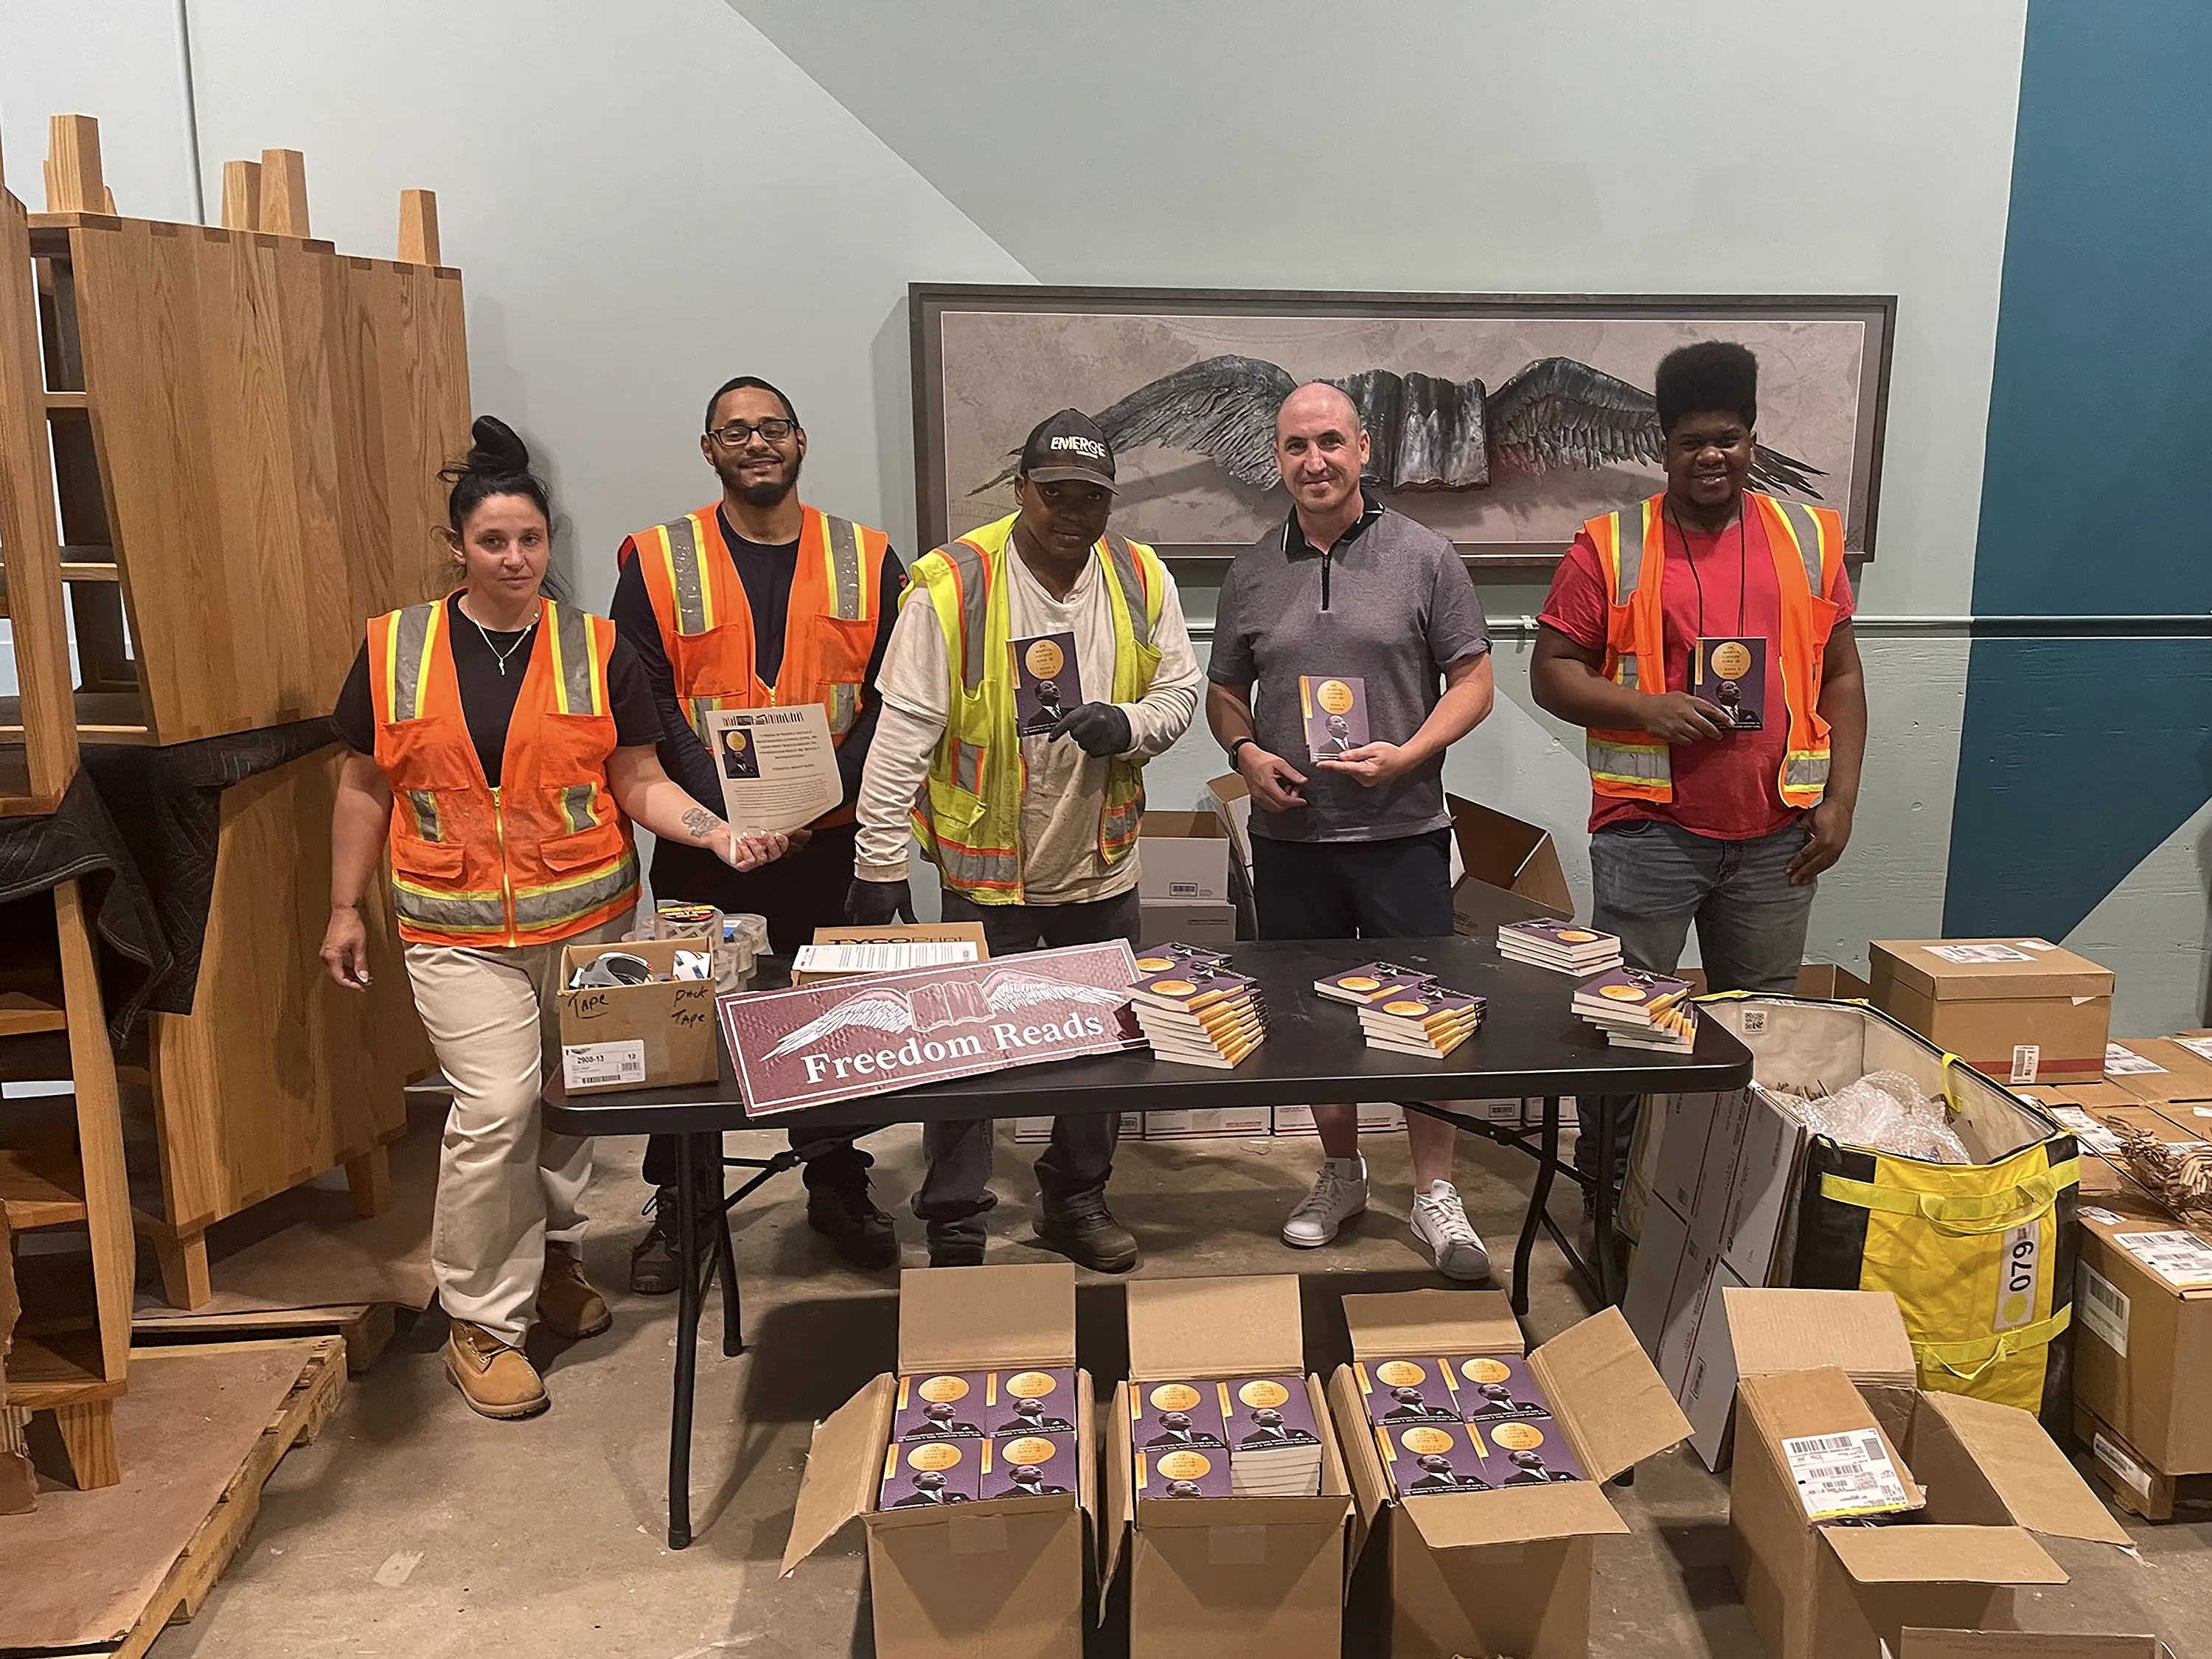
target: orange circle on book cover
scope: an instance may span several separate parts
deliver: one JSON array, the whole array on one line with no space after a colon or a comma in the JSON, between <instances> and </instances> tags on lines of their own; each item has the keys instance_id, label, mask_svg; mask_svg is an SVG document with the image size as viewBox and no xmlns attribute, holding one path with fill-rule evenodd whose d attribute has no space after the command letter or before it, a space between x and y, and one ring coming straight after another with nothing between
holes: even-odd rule
<instances>
[{"instance_id":1,"label":"orange circle on book cover","mask_svg":"<svg viewBox=\"0 0 2212 1659\"><path fill-rule=\"evenodd\" d=\"M1496 1383L1508 1381L1511 1374L1509 1367L1495 1358L1479 1358L1466 1361L1462 1367L1462 1375L1476 1383Z\"/></svg>"},{"instance_id":2,"label":"orange circle on book cover","mask_svg":"<svg viewBox=\"0 0 2212 1659\"><path fill-rule=\"evenodd\" d=\"M1711 651L1709 660L1711 671L1718 678L1732 680L1741 679L1752 666L1752 655L1747 647L1741 642L1731 641L1719 645Z\"/></svg>"},{"instance_id":3,"label":"orange circle on book cover","mask_svg":"<svg viewBox=\"0 0 2212 1659\"><path fill-rule=\"evenodd\" d=\"M1490 1430L1491 1438L1498 1444L1510 1450L1533 1450L1541 1446L1546 1440L1543 1432L1528 1422L1499 1424Z\"/></svg>"},{"instance_id":4,"label":"orange circle on book cover","mask_svg":"<svg viewBox=\"0 0 2212 1659\"><path fill-rule=\"evenodd\" d=\"M1425 1372L1420 1365L1408 1360L1393 1360L1377 1365L1375 1375L1377 1380L1384 1384L1394 1387L1419 1385L1425 1381Z\"/></svg>"},{"instance_id":5,"label":"orange circle on book cover","mask_svg":"<svg viewBox=\"0 0 2212 1659\"><path fill-rule=\"evenodd\" d=\"M1419 1000L1400 999L1393 1000L1383 1005L1382 1012L1394 1014L1412 1015L1425 1012L1428 1005Z\"/></svg>"},{"instance_id":6,"label":"orange circle on book cover","mask_svg":"<svg viewBox=\"0 0 2212 1659\"><path fill-rule=\"evenodd\" d=\"M922 1399L935 1403L951 1403L963 1399L971 1391L966 1380L957 1376L939 1376L930 1377L920 1384L916 1391Z\"/></svg>"},{"instance_id":7,"label":"orange circle on book cover","mask_svg":"<svg viewBox=\"0 0 2212 1659\"><path fill-rule=\"evenodd\" d=\"M1201 1396L1196 1389L1184 1383L1171 1383L1159 1386L1152 1389L1149 1396L1150 1402L1154 1408L1163 1411L1188 1411L1200 1405Z\"/></svg>"},{"instance_id":8,"label":"orange circle on book cover","mask_svg":"<svg viewBox=\"0 0 2212 1659\"><path fill-rule=\"evenodd\" d=\"M1316 690L1316 701L1325 712L1334 714L1346 714L1353 705L1353 695L1347 684L1339 679L1328 679Z\"/></svg>"},{"instance_id":9,"label":"orange circle on book cover","mask_svg":"<svg viewBox=\"0 0 2212 1659\"><path fill-rule=\"evenodd\" d=\"M918 1470L942 1471L955 1468L962 1460L962 1450L958 1445L942 1442L931 1442L915 1445L908 1452L907 1461L910 1468Z\"/></svg>"},{"instance_id":10,"label":"orange circle on book cover","mask_svg":"<svg viewBox=\"0 0 2212 1659\"><path fill-rule=\"evenodd\" d=\"M1197 1451L1180 1449L1161 1454L1153 1466L1164 1479L1182 1480L1198 1480L1210 1473L1212 1466L1208 1459Z\"/></svg>"},{"instance_id":11,"label":"orange circle on book cover","mask_svg":"<svg viewBox=\"0 0 2212 1659\"><path fill-rule=\"evenodd\" d=\"M1014 1438L1005 1444L1001 1455L1004 1464L1010 1466L1020 1465L1040 1466L1048 1462L1055 1454L1057 1449L1051 1440L1040 1437L1030 1436Z\"/></svg>"},{"instance_id":12,"label":"orange circle on book cover","mask_svg":"<svg viewBox=\"0 0 2212 1659\"><path fill-rule=\"evenodd\" d=\"M1056 1386L1055 1379L1048 1373L1039 1371L1025 1371L1016 1374L1008 1379L1006 1385L1007 1393L1011 1397L1021 1399L1039 1399L1051 1393Z\"/></svg>"},{"instance_id":13,"label":"orange circle on book cover","mask_svg":"<svg viewBox=\"0 0 2212 1659\"><path fill-rule=\"evenodd\" d=\"M1196 988L1193 983L1185 980L1170 978L1155 981L1147 988L1158 994L1170 996L1182 996L1192 994Z\"/></svg>"},{"instance_id":14,"label":"orange circle on book cover","mask_svg":"<svg viewBox=\"0 0 2212 1659\"><path fill-rule=\"evenodd\" d=\"M1040 639L1032 642L1025 653L1024 661L1030 672L1038 678L1048 678L1058 674L1064 664L1064 653L1058 644L1048 639Z\"/></svg>"},{"instance_id":15,"label":"orange circle on book cover","mask_svg":"<svg viewBox=\"0 0 2212 1659\"><path fill-rule=\"evenodd\" d=\"M1341 988L1354 991L1373 991L1380 988L1381 981L1370 976L1364 975L1352 975L1342 978L1337 981Z\"/></svg>"},{"instance_id":16,"label":"orange circle on book cover","mask_svg":"<svg viewBox=\"0 0 2212 1659\"><path fill-rule=\"evenodd\" d=\"M1599 936L1588 930L1561 930L1556 936L1559 941L1564 943L1577 943L1590 942Z\"/></svg>"},{"instance_id":17,"label":"orange circle on book cover","mask_svg":"<svg viewBox=\"0 0 2212 1659\"><path fill-rule=\"evenodd\" d=\"M1449 1452L1453 1447L1453 1437L1445 1430L1431 1427L1413 1427L1403 1431L1400 1437L1401 1445L1411 1454L1425 1455Z\"/></svg>"},{"instance_id":18,"label":"orange circle on book cover","mask_svg":"<svg viewBox=\"0 0 2212 1659\"><path fill-rule=\"evenodd\" d=\"M1243 1384L1238 1390L1238 1398L1244 1405L1257 1409L1273 1408L1284 1404L1290 1397L1288 1389L1278 1382L1266 1379L1255 1379Z\"/></svg>"},{"instance_id":19,"label":"orange circle on book cover","mask_svg":"<svg viewBox=\"0 0 2212 1659\"><path fill-rule=\"evenodd\" d=\"M1645 991L1639 987L1626 985L1608 985L1600 988L1600 994L1608 999L1619 1000L1643 1000L1645 997Z\"/></svg>"},{"instance_id":20,"label":"orange circle on book cover","mask_svg":"<svg viewBox=\"0 0 2212 1659\"><path fill-rule=\"evenodd\" d=\"M1149 974L1166 971L1174 966L1173 959L1166 957L1152 956L1137 957L1136 965L1141 972Z\"/></svg>"}]
</instances>

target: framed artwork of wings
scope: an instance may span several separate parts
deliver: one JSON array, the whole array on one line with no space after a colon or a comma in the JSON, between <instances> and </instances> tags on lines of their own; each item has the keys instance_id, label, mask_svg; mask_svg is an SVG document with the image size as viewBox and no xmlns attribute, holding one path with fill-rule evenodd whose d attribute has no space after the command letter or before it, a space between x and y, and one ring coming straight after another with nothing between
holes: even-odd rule
<instances>
[{"instance_id":1,"label":"framed artwork of wings","mask_svg":"<svg viewBox=\"0 0 2212 1659\"><path fill-rule=\"evenodd\" d=\"M1446 534L1477 565L1548 568L1586 518L1638 501L1662 486L1652 370L1667 350L1698 339L1737 339L1758 354L1761 368L1755 487L1838 508L1855 559L1872 556L1895 313L1895 296L1523 296L915 284L909 291L919 524L925 549L1012 511L1012 454L1037 421L1071 404L1097 417L1116 447L1119 484L1114 528L1177 560L1225 560L1282 522L1289 508L1272 459L1273 412L1293 386L1310 379L1340 384L1360 408L1371 439L1370 482L1394 506Z\"/></svg>"}]
</instances>

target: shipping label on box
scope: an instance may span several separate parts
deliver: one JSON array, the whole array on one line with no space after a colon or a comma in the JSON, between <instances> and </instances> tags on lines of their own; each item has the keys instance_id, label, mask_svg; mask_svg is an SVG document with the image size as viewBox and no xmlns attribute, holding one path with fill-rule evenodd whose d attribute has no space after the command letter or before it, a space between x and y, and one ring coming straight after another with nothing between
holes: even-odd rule
<instances>
[{"instance_id":1,"label":"shipping label on box","mask_svg":"<svg viewBox=\"0 0 2212 1659\"><path fill-rule=\"evenodd\" d=\"M1143 1137L1146 1141L1199 1139L1265 1137L1272 1131L1272 1109L1262 1106L1226 1109L1195 1109L1144 1113Z\"/></svg>"}]
</instances>

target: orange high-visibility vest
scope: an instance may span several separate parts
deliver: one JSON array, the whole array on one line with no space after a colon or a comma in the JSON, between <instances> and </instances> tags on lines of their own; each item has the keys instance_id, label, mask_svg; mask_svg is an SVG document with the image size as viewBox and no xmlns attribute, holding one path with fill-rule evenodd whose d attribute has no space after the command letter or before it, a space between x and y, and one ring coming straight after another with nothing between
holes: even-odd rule
<instances>
[{"instance_id":1,"label":"orange high-visibility vest","mask_svg":"<svg viewBox=\"0 0 2212 1659\"><path fill-rule=\"evenodd\" d=\"M1829 725L1818 713L1825 649L1838 610L1827 598L1843 557L1843 528L1838 513L1746 490L1744 510L1759 513L1777 573L1782 617L1779 661L1789 719L1785 756L1777 781L1780 799L1792 808L1808 808L1821 800L1830 769ZM1589 519L1583 527L1595 545L1607 580L1609 608L1604 675L1626 688L1665 693L1662 590L1666 556L1662 493L1630 509ZM1596 794L1668 803L1673 799L1669 746L1641 730L1589 731L1586 757Z\"/></svg>"},{"instance_id":2,"label":"orange high-visibility vest","mask_svg":"<svg viewBox=\"0 0 2212 1659\"><path fill-rule=\"evenodd\" d=\"M864 683L880 622L875 610L889 541L885 533L804 507L799 553L787 615L784 651L773 688L758 678L753 621L744 586L721 531L720 511L711 504L680 520L637 532L632 537L680 703L703 742L708 739L707 716L712 710L817 702L825 708L834 740L841 745L864 707ZM826 824L850 821L852 809L842 806L816 822Z\"/></svg>"},{"instance_id":3,"label":"orange high-visibility vest","mask_svg":"<svg viewBox=\"0 0 2212 1659\"><path fill-rule=\"evenodd\" d=\"M617 743L608 691L608 667L617 635L611 621L541 599L540 620L507 735L499 787L489 786L462 712L445 602L411 606L371 620L367 630L376 730L374 757L392 790L390 853L399 935L411 944L508 947L556 942L623 915L635 905L640 879L631 829L607 787L606 762Z\"/></svg>"}]
</instances>

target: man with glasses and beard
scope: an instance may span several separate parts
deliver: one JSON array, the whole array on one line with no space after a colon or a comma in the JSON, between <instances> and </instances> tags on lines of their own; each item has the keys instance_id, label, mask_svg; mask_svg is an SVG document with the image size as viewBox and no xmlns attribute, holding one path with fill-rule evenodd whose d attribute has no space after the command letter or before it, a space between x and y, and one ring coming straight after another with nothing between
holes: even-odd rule
<instances>
[{"instance_id":1,"label":"man with glasses and beard","mask_svg":"<svg viewBox=\"0 0 2212 1659\"><path fill-rule=\"evenodd\" d=\"M820 926L841 924L855 853L854 801L878 715L877 681L904 584L904 568L884 533L805 506L795 492L808 442L788 398L763 380L742 375L721 386L708 402L700 452L720 481L720 499L677 520L635 532L623 542L611 617L637 653L660 707L662 765L701 801L720 801L720 773L706 738L711 710L817 702L827 709L845 792L841 806L791 836L791 852L774 864L741 875L717 859L664 840L655 846L650 878L655 896L765 915L775 951L792 953ZM869 1194L870 1156L852 1142L859 1130L832 1136L792 1135L804 1162L809 1222L854 1266L881 1269L897 1259L891 1221ZM643 1171L656 1188L652 1229L632 1253L631 1288L652 1295L676 1291L681 1271L675 1246L678 1137L652 1137Z\"/></svg>"}]
</instances>

